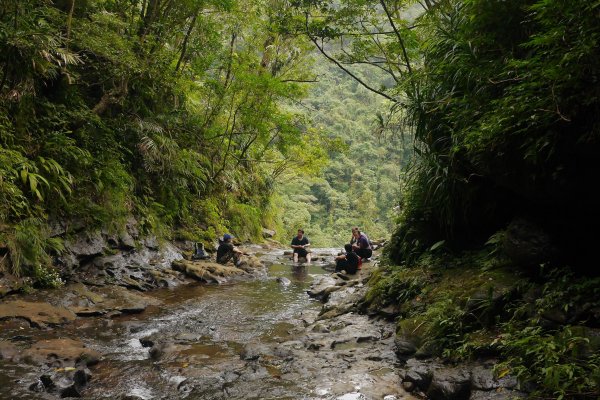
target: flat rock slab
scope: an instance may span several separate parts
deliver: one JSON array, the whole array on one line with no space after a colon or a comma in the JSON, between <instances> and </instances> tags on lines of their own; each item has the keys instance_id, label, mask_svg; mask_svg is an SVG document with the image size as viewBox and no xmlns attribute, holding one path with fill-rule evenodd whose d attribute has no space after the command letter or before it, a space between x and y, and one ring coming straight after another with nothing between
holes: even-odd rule
<instances>
[{"instance_id":1,"label":"flat rock slab","mask_svg":"<svg viewBox=\"0 0 600 400\"><path fill-rule=\"evenodd\" d=\"M87 365L92 365L98 362L100 358L100 353L92 349L87 348L81 341L65 338L57 339L43 340L35 343L28 349L24 351L23 358L27 361L36 364L44 364L50 362L56 367L72 367L81 362Z\"/></svg>"},{"instance_id":2,"label":"flat rock slab","mask_svg":"<svg viewBox=\"0 0 600 400\"><path fill-rule=\"evenodd\" d=\"M187 276L196 280L209 283L224 283L232 279L246 276L250 277L254 276L258 273L264 273L264 266L256 257L241 257L238 267L230 263L224 264L208 261L199 261L177 260L172 263L173 269L182 272Z\"/></svg>"},{"instance_id":3,"label":"flat rock slab","mask_svg":"<svg viewBox=\"0 0 600 400\"><path fill-rule=\"evenodd\" d=\"M72 322L76 317L75 313L63 307L56 307L44 302L29 302L17 300L0 304L0 319L21 318L27 320L34 326L41 327L48 325L57 325Z\"/></svg>"},{"instance_id":4,"label":"flat rock slab","mask_svg":"<svg viewBox=\"0 0 600 400\"><path fill-rule=\"evenodd\" d=\"M214 262L204 261L197 261L177 260L179 261L174 261L172 265L174 269L182 272L187 276L196 280L214 283L222 283L226 281L226 278L244 274L244 271L233 266L227 265L222 265Z\"/></svg>"},{"instance_id":5,"label":"flat rock slab","mask_svg":"<svg viewBox=\"0 0 600 400\"><path fill-rule=\"evenodd\" d=\"M150 305L157 305L161 303L158 300L134 291L129 290L121 286L108 286L92 289L83 285L79 284L70 286L68 289L73 291L76 295L70 302L69 308L75 313L80 316L88 316L101 315L115 311L123 313L138 313L143 311Z\"/></svg>"}]
</instances>

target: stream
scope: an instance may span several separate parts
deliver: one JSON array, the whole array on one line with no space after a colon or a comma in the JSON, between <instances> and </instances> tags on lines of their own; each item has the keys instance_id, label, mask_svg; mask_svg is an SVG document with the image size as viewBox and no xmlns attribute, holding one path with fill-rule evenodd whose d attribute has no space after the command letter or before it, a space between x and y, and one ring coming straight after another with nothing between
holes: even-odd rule
<instances>
[{"instance_id":1,"label":"stream","mask_svg":"<svg viewBox=\"0 0 600 400\"><path fill-rule=\"evenodd\" d=\"M77 318L73 323L56 328L34 329L21 320L4 321L0 327L0 340L16 343L32 343L43 339L68 338L79 340L102 355L102 361L89 367L89 380L81 394L83 398L136 400L168 399L396 399L409 397L400 387L393 345L394 325L383 321L371 321L365 316L346 312L329 319L320 320L318 316L324 304L308 296L307 291L315 279L328 276L331 272L324 268L325 263L314 262L310 265L292 266L281 250L258 254L268 266L268 274L264 279L221 285L192 283L174 288L146 292L151 304L142 313L113 316ZM57 399L58 393L43 389L40 370L27 363L8 362L0 357L0 399ZM55 373L70 370L48 362L45 367ZM332 256L338 249L316 249L322 254Z\"/></svg>"}]
</instances>

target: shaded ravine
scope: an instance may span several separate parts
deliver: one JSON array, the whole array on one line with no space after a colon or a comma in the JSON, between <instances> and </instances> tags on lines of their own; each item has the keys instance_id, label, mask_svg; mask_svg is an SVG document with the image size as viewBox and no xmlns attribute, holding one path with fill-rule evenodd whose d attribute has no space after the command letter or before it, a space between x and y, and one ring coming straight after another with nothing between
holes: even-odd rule
<instances>
[{"instance_id":1,"label":"shaded ravine","mask_svg":"<svg viewBox=\"0 0 600 400\"><path fill-rule=\"evenodd\" d=\"M212 399L289 398L324 399L335 398L352 399L399 398L405 395L400 388L395 356L393 352L393 325L382 321L369 321L367 317L348 313L317 322L323 304L309 297L306 292L315 277L330 274L319 261L307 266L292 266L281 250L260 255L270 265L268 275L265 279L218 286L191 284L171 289L161 289L145 293L156 301L142 313L108 318L78 318L74 323L49 331L39 330L17 325L0 333L0 339L19 339L16 333L25 331L26 340L35 341L46 337L77 338L102 355L102 362L90 367L91 378L82 392L84 398L139 399ZM0 360L0 398L31 399L55 399L58 395L30 389L39 378L40 372L25 365L13 365ZM331 254L335 250L325 250L320 253Z\"/></svg>"}]
</instances>

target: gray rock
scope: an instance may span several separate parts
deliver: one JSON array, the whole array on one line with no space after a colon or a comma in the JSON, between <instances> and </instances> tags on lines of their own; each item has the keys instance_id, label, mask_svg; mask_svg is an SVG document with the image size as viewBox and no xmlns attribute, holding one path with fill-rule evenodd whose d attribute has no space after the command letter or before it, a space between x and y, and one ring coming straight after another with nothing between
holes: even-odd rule
<instances>
[{"instance_id":1,"label":"gray rock","mask_svg":"<svg viewBox=\"0 0 600 400\"><path fill-rule=\"evenodd\" d=\"M424 363L414 359L407 360L406 368L406 372L403 381L406 382L412 382L418 387L423 390L427 390L432 380L434 367L431 363Z\"/></svg>"},{"instance_id":2,"label":"gray rock","mask_svg":"<svg viewBox=\"0 0 600 400\"><path fill-rule=\"evenodd\" d=\"M414 383L410 381L403 381L402 384L403 389L408 392L412 392L416 387L415 383Z\"/></svg>"},{"instance_id":3,"label":"gray rock","mask_svg":"<svg viewBox=\"0 0 600 400\"><path fill-rule=\"evenodd\" d=\"M409 356L414 354L418 350L413 340L410 340L409 338L401 336L396 336L394 340L395 352L400 358Z\"/></svg>"},{"instance_id":4,"label":"gray rock","mask_svg":"<svg viewBox=\"0 0 600 400\"><path fill-rule=\"evenodd\" d=\"M332 291L332 288L336 287L337 281L332 276L324 275L317 278L311 286L307 292L309 296L319 299L325 300L329 295Z\"/></svg>"},{"instance_id":5,"label":"gray rock","mask_svg":"<svg viewBox=\"0 0 600 400\"><path fill-rule=\"evenodd\" d=\"M127 230L124 230L119 233L119 243L121 248L126 249L132 249L136 247L136 243L134 239L131 235Z\"/></svg>"},{"instance_id":6,"label":"gray rock","mask_svg":"<svg viewBox=\"0 0 600 400\"><path fill-rule=\"evenodd\" d=\"M533 222L520 218L512 221L507 228L502 244L505 253L515 262L522 265L529 266L539 265L540 263L551 260L556 252L551 243L551 239L547 232Z\"/></svg>"},{"instance_id":7,"label":"gray rock","mask_svg":"<svg viewBox=\"0 0 600 400\"><path fill-rule=\"evenodd\" d=\"M100 232L96 231L97 232L86 233L80 234L69 240L65 241L65 249L79 259L84 258L88 258L102 254L107 245L107 244Z\"/></svg>"},{"instance_id":8,"label":"gray rock","mask_svg":"<svg viewBox=\"0 0 600 400\"><path fill-rule=\"evenodd\" d=\"M488 391L500 388L514 389L517 385L517 379L511 376L505 376L500 379L496 379L494 376L493 370L482 366L475 366L471 371L471 387L476 390Z\"/></svg>"},{"instance_id":9,"label":"gray rock","mask_svg":"<svg viewBox=\"0 0 600 400\"><path fill-rule=\"evenodd\" d=\"M262 232L263 238L273 238L276 233L276 231L264 228L263 227Z\"/></svg>"},{"instance_id":10,"label":"gray rock","mask_svg":"<svg viewBox=\"0 0 600 400\"><path fill-rule=\"evenodd\" d=\"M159 249L159 245L157 237L152 235L153 236L148 236L143 239L143 244L148 248L152 250L157 250Z\"/></svg>"},{"instance_id":11,"label":"gray rock","mask_svg":"<svg viewBox=\"0 0 600 400\"><path fill-rule=\"evenodd\" d=\"M476 390L471 393L470 400L512 400L516 398L525 398L527 397L524 393L516 391L510 390L504 390L482 391Z\"/></svg>"},{"instance_id":12,"label":"gray rock","mask_svg":"<svg viewBox=\"0 0 600 400\"><path fill-rule=\"evenodd\" d=\"M470 395L470 377L468 372L461 369L443 368L435 371L431 382L426 393L431 400L468 400Z\"/></svg>"}]
</instances>

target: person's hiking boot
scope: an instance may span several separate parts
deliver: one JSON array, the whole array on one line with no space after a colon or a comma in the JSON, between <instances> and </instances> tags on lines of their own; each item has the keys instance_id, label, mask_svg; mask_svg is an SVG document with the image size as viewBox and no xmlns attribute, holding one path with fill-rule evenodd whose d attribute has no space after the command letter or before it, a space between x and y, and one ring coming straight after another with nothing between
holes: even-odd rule
<instances>
[{"instance_id":1,"label":"person's hiking boot","mask_svg":"<svg viewBox=\"0 0 600 400\"><path fill-rule=\"evenodd\" d=\"M343 280L347 281L350 280L350 277L346 275L346 270L335 273L335 275Z\"/></svg>"}]
</instances>

